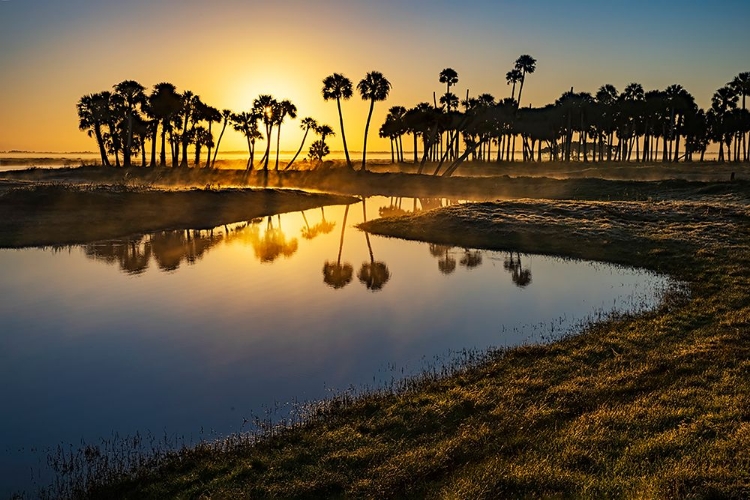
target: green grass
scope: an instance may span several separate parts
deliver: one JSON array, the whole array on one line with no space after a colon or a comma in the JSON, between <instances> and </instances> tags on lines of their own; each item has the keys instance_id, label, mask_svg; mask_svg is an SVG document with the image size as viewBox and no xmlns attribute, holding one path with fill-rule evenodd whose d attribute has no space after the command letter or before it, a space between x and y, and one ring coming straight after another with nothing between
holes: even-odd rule
<instances>
[{"instance_id":1,"label":"green grass","mask_svg":"<svg viewBox=\"0 0 750 500\"><path fill-rule=\"evenodd\" d=\"M586 327L581 333L547 345L525 346L495 353L448 376L411 381L394 394L378 393L335 400L301 426L273 433L256 445L204 446L182 451L157 467L142 468L131 477L93 489L89 498L425 498L747 498L750 493L750 208L744 203L718 201L709 196L708 201L608 202L529 200L459 205L407 217L370 221L364 228L377 233L454 245L544 253L634 265L669 274L686 283L689 293L669 293L658 310L637 316L615 317ZM747 196L747 184L734 187L739 199Z\"/></svg>"}]
</instances>

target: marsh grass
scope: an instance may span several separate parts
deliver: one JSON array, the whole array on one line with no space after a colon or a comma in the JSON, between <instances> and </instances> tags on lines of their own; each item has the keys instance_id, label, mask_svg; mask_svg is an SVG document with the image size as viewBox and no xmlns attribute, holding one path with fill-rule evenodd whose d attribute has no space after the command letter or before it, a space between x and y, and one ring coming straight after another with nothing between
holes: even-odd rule
<instances>
[{"instance_id":1,"label":"marsh grass","mask_svg":"<svg viewBox=\"0 0 750 500\"><path fill-rule=\"evenodd\" d=\"M415 215L371 221L361 227L371 232L441 244L547 254L648 268L685 283L685 288L666 292L658 309L635 315L614 315L587 323L577 333L553 342L480 352L457 368L433 369L382 391L347 392L298 410L292 423L260 417L252 433L185 448L111 476L94 476L76 496L83 498L337 498L516 498L520 497L647 498L746 498L750 496L750 191L747 181L712 183L669 181L645 183L569 179L558 184L560 200L520 200L456 205ZM385 174L378 189L407 174Z\"/></svg>"},{"instance_id":2,"label":"marsh grass","mask_svg":"<svg viewBox=\"0 0 750 500\"><path fill-rule=\"evenodd\" d=\"M165 190L155 188L152 183L135 178L125 177L113 183L105 184L93 182L71 184L59 182L34 182L15 185L0 193L0 247L50 246L83 243L161 230L190 228L203 229L263 216L335 204L351 203L356 200L346 197L287 190L265 189L261 190L220 188L209 185L201 189Z\"/></svg>"}]
</instances>

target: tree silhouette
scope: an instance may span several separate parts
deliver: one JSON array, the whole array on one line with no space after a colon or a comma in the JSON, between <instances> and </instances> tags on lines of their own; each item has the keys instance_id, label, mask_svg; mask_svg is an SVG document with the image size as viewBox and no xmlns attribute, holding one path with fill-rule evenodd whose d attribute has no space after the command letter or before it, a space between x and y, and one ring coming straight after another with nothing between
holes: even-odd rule
<instances>
[{"instance_id":1,"label":"tree silhouette","mask_svg":"<svg viewBox=\"0 0 750 500\"><path fill-rule=\"evenodd\" d=\"M249 155L246 170L251 170L254 166L255 141L258 139L262 139L262 136L258 130L258 121L260 120L260 116L253 112L244 112L237 114L232 114L230 118L231 121L235 130L243 134L246 139Z\"/></svg>"},{"instance_id":2,"label":"tree silhouette","mask_svg":"<svg viewBox=\"0 0 750 500\"><path fill-rule=\"evenodd\" d=\"M303 148L307 137L310 130L315 130L318 125L314 119L310 117L302 118L300 128L304 129L304 133L299 149L291 160L284 169L288 170L296 160Z\"/></svg>"},{"instance_id":3,"label":"tree silhouette","mask_svg":"<svg viewBox=\"0 0 750 500\"><path fill-rule=\"evenodd\" d=\"M221 141L228 124L231 120L232 116L232 111L229 109L223 109L221 112L221 116L223 120L222 130L217 141L216 146L213 157L210 164L210 168L215 168L215 164L216 158L218 154Z\"/></svg>"},{"instance_id":4,"label":"tree silhouette","mask_svg":"<svg viewBox=\"0 0 750 500\"><path fill-rule=\"evenodd\" d=\"M370 101L369 110L365 128L364 137L363 154L361 171L366 170L366 161L367 143L369 127L375 102L384 100L388 97L391 87L390 82L384 77L382 73L375 71L369 72L356 86L362 99Z\"/></svg>"},{"instance_id":5,"label":"tree silhouette","mask_svg":"<svg viewBox=\"0 0 750 500\"><path fill-rule=\"evenodd\" d=\"M211 151L214 146L212 130L212 124L221 122L223 118L223 113L216 108L211 106L205 106L203 118L208 124L207 135L211 140L203 143L207 146L207 159L205 167L210 169L212 165Z\"/></svg>"},{"instance_id":6,"label":"tree silhouette","mask_svg":"<svg viewBox=\"0 0 750 500\"><path fill-rule=\"evenodd\" d=\"M350 159L347 145L343 120L343 116L341 106L341 100L347 100L351 98L353 94L353 89L352 82L342 74L335 73L323 79L323 85L322 94L325 101L332 99L336 100L338 111L343 144L346 161L349 168L354 168Z\"/></svg>"},{"instance_id":7,"label":"tree silhouette","mask_svg":"<svg viewBox=\"0 0 750 500\"><path fill-rule=\"evenodd\" d=\"M278 116L276 116L277 134L276 161L275 159L275 170L278 171L279 162L280 134L281 126L286 116L288 116L293 119L297 117L297 108L290 100L284 100L278 103Z\"/></svg>"},{"instance_id":8,"label":"tree silhouette","mask_svg":"<svg viewBox=\"0 0 750 500\"><path fill-rule=\"evenodd\" d=\"M348 263L341 263L341 259L348 212L351 206L347 205L344 214L338 254L336 262L325 261L323 268L323 280L326 284L335 289L342 288L351 282L353 274L353 267Z\"/></svg>"},{"instance_id":9,"label":"tree silhouette","mask_svg":"<svg viewBox=\"0 0 750 500\"><path fill-rule=\"evenodd\" d=\"M265 138L267 143L265 153L263 159L263 170L267 172L270 155L271 137L273 127L276 123L280 110L278 101L268 94L263 94L254 100L253 107L253 114L261 118L264 124L266 133Z\"/></svg>"},{"instance_id":10,"label":"tree silhouette","mask_svg":"<svg viewBox=\"0 0 750 500\"><path fill-rule=\"evenodd\" d=\"M133 138L133 121L137 112L137 108L146 102L146 97L144 92L145 88L137 82L132 80L126 80L119 83L114 86L115 93L120 97L124 106L124 113L127 124L127 128L123 162L125 167L131 167L131 157Z\"/></svg>"},{"instance_id":11,"label":"tree silhouette","mask_svg":"<svg viewBox=\"0 0 750 500\"><path fill-rule=\"evenodd\" d=\"M536 59L529 55L522 55L515 61L515 65L514 69L520 71L521 73L519 92L517 102L517 107L520 107L521 98L526 76L528 74L534 73L536 68Z\"/></svg>"},{"instance_id":12,"label":"tree silhouette","mask_svg":"<svg viewBox=\"0 0 750 500\"><path fill-rule=\"evenodd\" d=\"M94 136L100 153L101 161L103 166L110 166L105 147L103 128L109 121L110 105L110 92L102 92L96 94L84 95L77 104L77 110L79 121L79 129L88 133L89 137Z\"/></svg>"}]
</instances>

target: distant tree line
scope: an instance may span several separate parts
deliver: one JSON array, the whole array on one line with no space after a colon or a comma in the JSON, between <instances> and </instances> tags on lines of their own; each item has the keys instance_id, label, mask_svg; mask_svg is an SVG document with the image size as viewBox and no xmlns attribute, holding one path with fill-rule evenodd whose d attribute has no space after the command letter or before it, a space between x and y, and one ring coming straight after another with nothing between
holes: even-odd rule
<instances>
[{"instance_id":1,"label":"distant tree line","mask_svg":"<svg viewBox=\"0 0 750 500\"><path fill-rule=\"evenodd\" d=\"M380 136L391 140L392 161L404 162L403 136L411 134L414 163L420 162L420 174L428 160L439 163L432 173L450 175L464 160L495 161L515 161L516 139L521 141L522 161L542 161L543 154L553 161L603 161L670 162L703 160L710 143L718 145L718 161L750 161L747 145L750 129L750 113L746 108L746 98L750 90L750 72L741 73L713 94L711 108L706 111L698 107L693 96L680 85L671 85L664 90L645 91L639 83L630 83L621 93L612 85L604 85L595 93L567 91L553 103L540 108L520 107L525 78L536 70L536 59L523 54L506 75L507 84L511 86L511 96L498 102L490 93L460 100L450 89L458 83L458 73L450 67L439 73L439 82L446 84L446 91L439 99L433 93L433 103L422 102L411 108L393 105L380 129Z\"/></svg>"},{"instance_id":2,"label":"distant tree line","mask_svg":"<svg viewBox=\"0 0 750 500\"><path fill-rule=\"evenodd\" d=\"M379 130L380 137L390 139L392 162L405 162L403 138L411 134L413 158L421 174L427 162L438 163L432 174L451 175L463 161L516 161L516 140L520 141L523 161L542 161L544 155L555 161L623 161L652 162L703 161L709 144L718 144L718 161L750 161L747 145L750 128L750 112L746 108L746 98L750 90L750 72L743 72L714 93L709 110L699 109L693 96L680 85L671 85L665 89L645 91L639 83L629 83L621 93L613 85L604 85L594 94L569 90L553 103L539 108L520 106L526 77L536 71L536 60L529 55L521 55L505 78L511 89L510 96L498 101L490 93L461 99L451 91L458 82L458 72L448 67L439 73L439 82L445 85L445 93L439 97L433 92L433 103L423 102L413 107L392 106ZM249 170L256 166L256 141L266 141L259 163L268 171L275 131L275 169L279 170L279 151L282 123L298 116L295 104L266 94L256 97L250 110L237 113L212 107L191 91L178 92L172 83L158 83L149 91L136 81L128 80L116 84L112 90L82 96L77 105L79 128L95 138L103 165L132 166L139 160L142 167L214 167L224 133L229 126L246 137ZM367 140L375 102L387 100L392 84L379 72L371 71L355 86L362 99L370 103L365 129L361 168L366 169ZM322 99L336 101L346 164L353 169L346 138L341 102L353 97L354 83L338 72L323 79ZM289 169L301 153L310 132L320 137L311 144L307 156L319 163L331 152L325 140L335 134L333 129L308 116L300 121L305 134L296 154L283 168ZM189 147L194 148L192 163L187 155ZM219 129L218 139L214 140L214 127ZM146 144L151 143L149 160Z\"/></svg>"}]
</instances>

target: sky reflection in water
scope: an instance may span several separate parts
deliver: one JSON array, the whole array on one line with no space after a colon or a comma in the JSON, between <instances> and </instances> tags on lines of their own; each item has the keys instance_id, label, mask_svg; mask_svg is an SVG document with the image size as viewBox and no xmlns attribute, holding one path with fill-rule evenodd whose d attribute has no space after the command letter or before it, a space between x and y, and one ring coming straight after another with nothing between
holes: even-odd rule
<instances>
[{"instance_id":1,"label":"sky reflection in water","mask_svg":"<svg viewBox=\"0 0 750 500\"><path fill-rule=\"evenodd\" d=\"M243 420L278 402L324 397L326 392L390 379L454 350L535 342L553 325L557 333L599 310L643 308L668 281L649 273L605 265L503 252L475 251L369 236L351 226L363 221L363 204L298 212L219 227L211 231L170 231L128 241L106 242L57 250L0 250L2 332L0 336L0 395L5 410L0 415L0 483L8 488L27 487L30 466L37 467L41 454L28 451L119 434L148 431L198 437L201 430L221 435L242 429ZM367 203L367 216L434 205L438 202L371 198Z\"/></svg>"}]
</instances>

